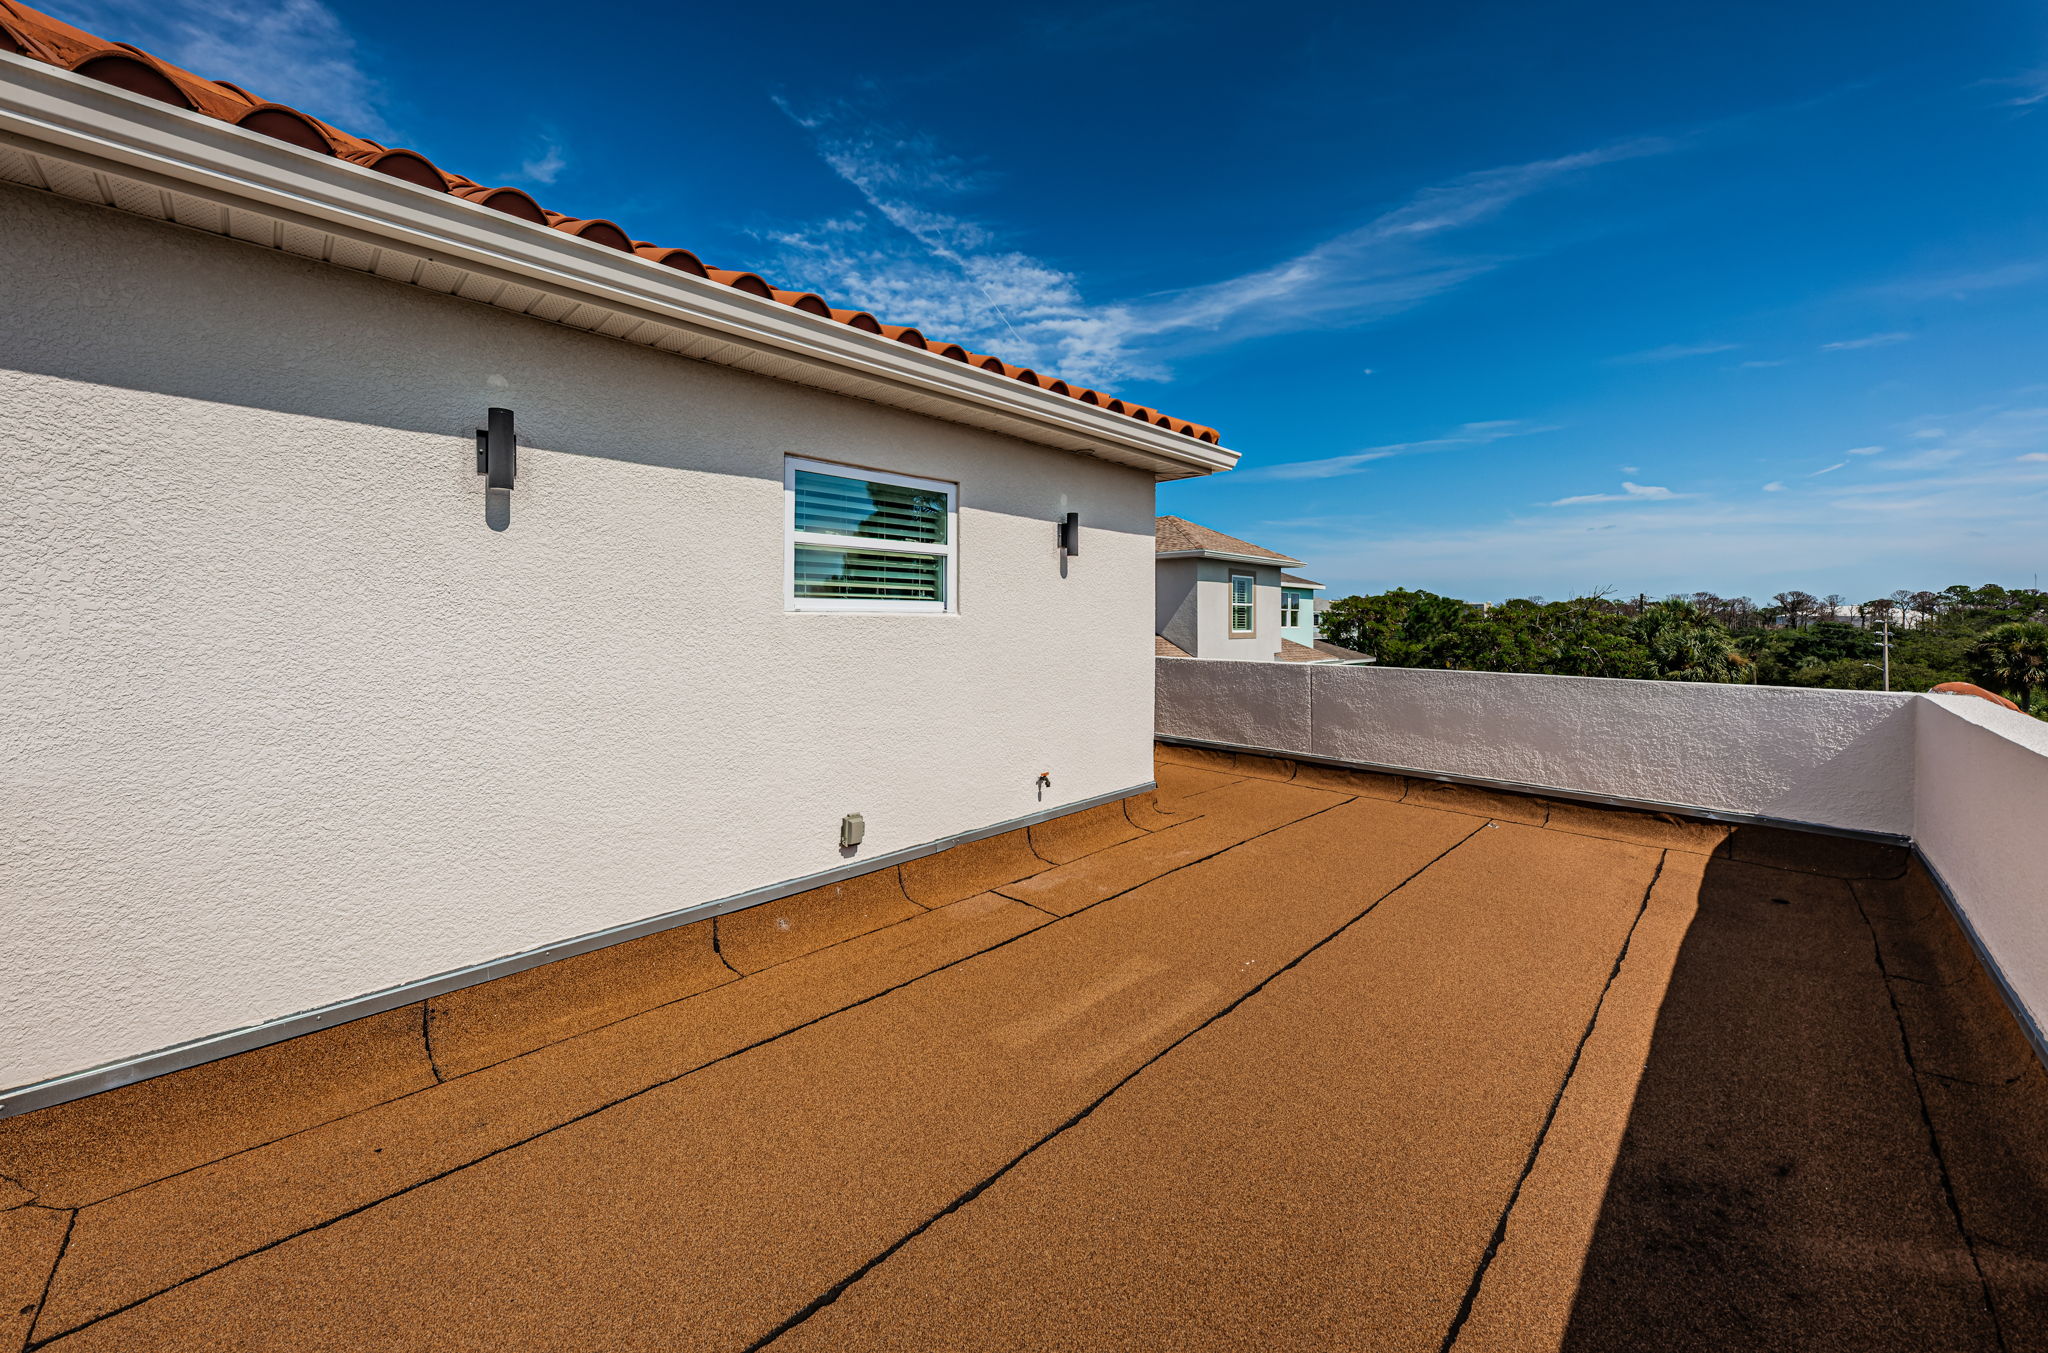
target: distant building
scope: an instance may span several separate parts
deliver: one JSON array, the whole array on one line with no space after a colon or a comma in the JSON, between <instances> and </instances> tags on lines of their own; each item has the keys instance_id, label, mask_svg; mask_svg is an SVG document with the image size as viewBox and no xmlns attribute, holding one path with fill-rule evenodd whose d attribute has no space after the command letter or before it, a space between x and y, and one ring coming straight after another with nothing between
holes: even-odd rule
<instances>
[{"instance_id":1,"label":"distant building","mask_svg":"<svg viewBox=\"0 0 2048 1353\"><path fill-rule=\"evenodd\" d=\"M1316 593L1322 590L1323 584L1311 581L1294 574L1283 572L1281 576L1282 595L1281 610L1281 634L1284 639L1306 647L1314 647L1317 636Z\"/></svg>"},{"instance_id":2,"label":"distant building","mask_svg":"<svg viewBox=\"0 0 2048 1353\"><path fill-rule=\"evenodd\" d=\"M1373 661L1371 657L1317 638L1316 595L1324 585L1285 571L1301 561L1179 517L1163 515L1155 520L1156 576L1155 652L1157 656L1267 662L1360 663Z\"/></svg>"}]
</instances>

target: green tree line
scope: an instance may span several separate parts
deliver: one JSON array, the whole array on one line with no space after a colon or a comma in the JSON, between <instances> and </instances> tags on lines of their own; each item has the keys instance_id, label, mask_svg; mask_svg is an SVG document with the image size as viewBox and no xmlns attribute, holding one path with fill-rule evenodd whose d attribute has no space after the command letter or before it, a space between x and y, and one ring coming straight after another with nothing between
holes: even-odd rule
<instances>
[{"instance_id":1,"label":"green tree line","mask_svg":"<svg viewBox=\"0 0 2048 1353\"><path fill-rule=\"evenodd\" d=\"M2048 592L1988 585L1894 594L1858 604L1795 590L1776 594L1768 604L1705 593L1628 599L1599 594L1552 602L1535 596L1486 606L1424 591L1404 589L1334 601L1319 618L1323 638L1373 656L1385 666L1880 690L1883 682L1882 628L1890 622L1892 690L1921 692L1944 681L1968 681L1998 692L2040 716L2048 717Z\"/></svg>"}]
</instances>

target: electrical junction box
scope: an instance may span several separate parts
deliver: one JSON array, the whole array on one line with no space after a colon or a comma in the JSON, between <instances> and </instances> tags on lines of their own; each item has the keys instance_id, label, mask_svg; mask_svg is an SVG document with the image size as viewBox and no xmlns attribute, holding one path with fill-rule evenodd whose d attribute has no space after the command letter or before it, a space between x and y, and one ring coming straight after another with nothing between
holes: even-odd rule
<instances>
[{"instance_id":1,"label":"electrical junction box","mask_svg":"<svg viewBox=\"0 0 2048 1353\"><path fill-rule=\"evenodd\" d=\"M863 814L853 813L843 816L840 833L840 847L851 848L860 845L864 836L865 825Z\"/></svg>"}]
</instances>

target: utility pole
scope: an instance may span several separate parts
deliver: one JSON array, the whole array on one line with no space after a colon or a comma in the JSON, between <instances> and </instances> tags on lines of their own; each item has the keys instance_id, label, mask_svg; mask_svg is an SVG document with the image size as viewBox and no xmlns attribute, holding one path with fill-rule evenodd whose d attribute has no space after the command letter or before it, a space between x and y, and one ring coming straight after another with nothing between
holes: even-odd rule
<instances>
[{"instance_id":1,"label":"utility pole","mask_svg":"<svg viewBox=\"0 0 2048 1353\"><path fill-rule=\"evenodd\" d=\"M1883 687L1886 692L1891 691L1890 664L1891 640L1888 614L1882 622L1882 634L1880 643L1883 662Z\"/></svg>"}]
</instances>

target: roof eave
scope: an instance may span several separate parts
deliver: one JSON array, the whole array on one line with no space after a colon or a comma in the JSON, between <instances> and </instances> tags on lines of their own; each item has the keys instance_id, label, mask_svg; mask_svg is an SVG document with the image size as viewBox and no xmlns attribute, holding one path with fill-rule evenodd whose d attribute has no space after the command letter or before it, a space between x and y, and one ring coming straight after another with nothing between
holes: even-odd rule
<instances>
[{"instance_id":1,"label":"roof eave","mask_svg":"<svg viewBox=\"0 0 2048 1353\"><path fill-rule=\"evenodd\" d=\"M1206 549L1156 551L1155 559L1206 558L1229 562L1281 567L1298 566L1302 561L1279 556L1245 554Z\"/></svg>"},{"instance_id":2,"label":"roof eave","mask_svg":"<svg viewBox=\"0 0 2048 1353\"><path fill-rule=\"evenodd\" d=\"M423 190L364 166L314 153L11 53L0 53L0 143L25 153L37 177L5 172L3 178L134 211L135 184L234 209L242 217L217 233L346 267L331 256L335 239L415 259L418 270L443 269L430 289L531 315L533 302L512 306L487 293L513 288L580 307L552 320L802 385L821 388L1148 470L1161 479L1197 477L1234 467L1238 453L924 350L821 321L785 306L448 195ZM61 185L39 168L42 161L58 161L74 170ZM249 215L275 224L273 240L252 239ZM154 218L182 224L172 203Z\"/></svg>"}]
</instances>

